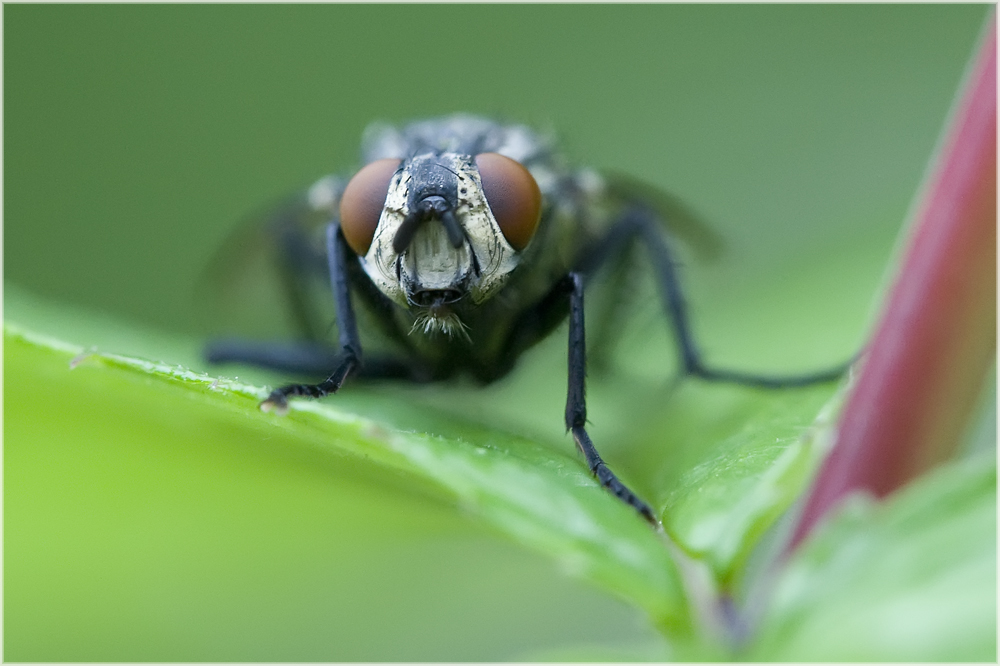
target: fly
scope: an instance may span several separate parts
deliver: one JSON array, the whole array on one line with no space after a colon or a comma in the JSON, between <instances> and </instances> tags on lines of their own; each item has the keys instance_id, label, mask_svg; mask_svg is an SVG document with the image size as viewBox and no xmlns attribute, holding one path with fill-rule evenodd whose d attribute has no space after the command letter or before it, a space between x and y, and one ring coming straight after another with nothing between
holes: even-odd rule
<instances>
[{"instance_id":1,"label":"fly","mask_svg":"<svg viewBox=\"0 0 1000 666\"><path fill-rule=\"evenodd\" d=\"M291 396L319 398L338 391L348 377L435 381L465 373L486 384L510 373L520 355L568 319L568 386L564 423L597 482L655 526L658 515L607 467L588 434L585 394L586 356L584 297L588 283L602 267L622 261L635 246L647 253L678 348L681 372L705 379L774 388L796 386L836 379L847 366L803 376L765 376L715 368L706 364L694 340L672 253L668 222L676 234L686 228L666 218L679 209L663 205L663 196L586 170L570 170L548 142L524 125L506 125L470 115L457 115L395 127L376 125L366 130L362 149L363 167L350 178L324 177L277 216L268 231L281 259L284 288L306 342L273 346L226 340L208 346L209 362L240 362L280 370L313 373L327 378L315 384L291 384L275 389L260 407L284 411ZM319 274L330 287L338 332L337 345L328 343L304 293ZM356 315L363 310L389 344L378 354L365 353Z\"/></svg>"}]
</instances>

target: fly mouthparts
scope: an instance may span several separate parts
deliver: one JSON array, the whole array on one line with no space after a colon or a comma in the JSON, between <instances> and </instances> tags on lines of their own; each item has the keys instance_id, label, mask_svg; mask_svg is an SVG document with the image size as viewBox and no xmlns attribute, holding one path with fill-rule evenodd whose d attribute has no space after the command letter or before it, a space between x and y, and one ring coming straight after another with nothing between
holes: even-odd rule
<instances>
[{"instance_id":1,"label":"fly mouthparts","mask_svg":"<svg viewBox=\"0 0 1000 666\"><path fill-rule=\"evenodd\" d=\"M442 290L421 290L416 292L412 298L412 302L419 306L429 308L433 310L456 302L461 299L462 294L459 290L453 289L444 289Z\"/></svg>"}]
</instances>

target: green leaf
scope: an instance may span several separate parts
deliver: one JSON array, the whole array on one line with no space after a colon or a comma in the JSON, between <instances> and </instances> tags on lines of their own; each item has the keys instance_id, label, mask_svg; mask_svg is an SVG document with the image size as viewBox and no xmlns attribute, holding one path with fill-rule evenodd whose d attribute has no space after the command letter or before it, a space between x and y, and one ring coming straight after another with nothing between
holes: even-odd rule
<instances>
[{"instance_id":1,"label":"green leaf","mask_svg":"<svg viewBox=\"0 0 1000 666\"><path fill-rule=\"evenodd\" d=\"M737 586L748 556L758 541L801 493L828 447L828 436L841 401L842 392L830 398L836 387L825 385L792 391L776 396L725 387L690 387L688 401L677 403L670 411L683 409L687 414L696 413L697 407L711 409L725 397L729 398L732 427L725 430L693 429L683 434L687 442L702 452L701 460L686 470L677 481L667 499L665 513L666 527L670 534L693 555L709 564L721 585L731 591ZM716 406L713 414L726 413Z\"/></svg>"},{"instance_id":2,"label":"green leaf","mask_svg":"<svg viewBox=\"0 0 1000 666\"><path fill-rule=\"evenodd\" d=\"M781 577L748 658L761 661L996 661L996 468L995 451L951 463L912 484L880 506L854 496L836 517L798 551Z\"/></svg>"},{"instance_id":3,"label":"green leaf","mask_svg":"<svg viewBox=\"0 0 1000 666\"><path fill-rule=\"evenodd\" d=\"M121 440L123 426L135 440L118 452L121 475L136 477L135 460L152 446L162 451L193 446L213 450L226 442L277 447L292 456L305 447L318 454L319 468L369 488L364 495L377 512L377 495L414 497L455 508L553 560L563 570L593 582L639 609L670 638L677 655L719 654L703 641L712 630L702 611L714 603L715 587L726 585L757 537L795 497L808 470L812 444L802 436L833 387L771 392L687 382L676 390L652 389L648 382L612 376L593 383L592 405L604 418L593 427L623 475L667 508L666 528L685 552L708 565L715 579L706 585L682 578L662 537L597 485L544 405L546 400L559 410L564 359L544 347L563 347L561 339L549 340L514 381L474 392L465 387L355 387L325 402L293 401L287 417L260 413L256 404L268 390L118 353L90 353L13 323L20 319L51 330L76 331L89 341L196 362L190 341L136 331L115 322L45 305L12 288L7 288L5 334L6 382L20 388L8 405L8 488L37 493L18 476L25 444L42 439L73 438L86 431L90 440ZM8 501L8 535L13 537L31 516L51 517L16 500ZM84 466L78 481L86 485L108 483L103 471ZM35 550L11 551L7 570L16 571ZM155 658L204 658L204 652L152 653ZM41 486L56 501L70 501L62 487ZM82 658L74 651L42 654L49 658ZM621 647L604 647L593 654L620 653ZM424 519L414 519L408 531L421 531ZM229 474L222 461L212 474ZM92 658L112 658L107 652L95 652ZM9 608L18 615L16 593ZM155 556L147 567L164 566ZM87 529L88 519L74 529Z\"/></svg>"},{"instance_id":4,"label":"green leaf","mask_svg":"<svg viewBox=\"0 0 1000 666\"><path fill-rule=\"evenodd\" d=\"M571 455L553 453L528 441L464 424L436 424L433 418L426 419L428 427L453 434L449 437L396 430L382 423L352 414L330 402L292 401L288 416L256 415L256 403L268 395L266 389L215 379L179 368L118 355L96 353L84 356L81 363L104 366L179 385L203 399L237 409L337 457L349 453L420 480L435 482L440 495L483 517L517 539L552 555L570 570L603 583L644 608L655 620L675 629L687 625L679 579L660 540L631 510L610 498ZM32 344L72 357L72 350L9 324L5 326L6 339L15 353ZM396 419L406 410L398 407Z\"/></svg>"},{"instance_id":5,"label":"green leaf","mask_svg":"<svg viewBox=\"0 0 1000 666\"><path fill-rule=\"evenodd\" d=\"M499 531L546 554L565 570L597 582L646 612L652 620L681 639L692 631L677 573L660 538L642 520L599 488L571 451L557 453L523 439L421 412L427 426L449 436L395 430L390 421L406 419L407 408L396 408L393 419L373 420L347 412L335 403L294 402L287 417L261 413L256 407L265 390L131 357L84 351L14 325L5 322L6 446L6 544L8 657L28 659L220 659L357 658L511 658L511 652L457 646L439 634L435 644L358 651L358 646L323 652L316 645L283 651L259 646L206 645L187 637L174 647L157 647L169 636L192 631L170 607L188 608L191 590L166 591L148 579L159 571L183 571L219 593L218 612L241 614L239 585L230 580L220 587L205 580L210 571L199 572L197 551L217 528L223 540L241 542L260 529L261 542L248 547L277 555L284 528L254 526L278 515L294 523L305 518L321 533L342 531L343 518L329 522L296 506L261 508L226 525L227 504L239 500L215 497L214 483L231 486L227 479L266 448L284 458L305 458L316 471L295 467L276 479L254 465L250 473L301 496L301 476L347 488L357 511L347 532L363 542L379 538L403 541L426 538L435 550L448 546L450 528L442 527L441 506L479 516ZM146 591L176 627L154 630L120 615L135 604L129 584ZM198 526L200 533L181 534L189 512L169 484L171 476L197 490L189 500L203 502L219 527ZM212 451L217 461L199 472L210 476L193 481L169 459L192 456L192 449ZM279 559L274 571L252 553L244 553L268 576L294 576ZM402 602L419 605L419 583L397 593ZM135 642L105 634L116 617ZM84 636L51 635L49 628L62 625ZM139 531L133 544L122 531L121 521ZM384 521L390 513L388 534L373 521ZM348 558L345 571L356 571L360 564ZM118 505L117 493L138 506ZM206 556L205 563L218 568L218 557ZM433 566L417 559L417 572ZM510 591L493 590L503 600Z\"/></svg>"}]
</instances>

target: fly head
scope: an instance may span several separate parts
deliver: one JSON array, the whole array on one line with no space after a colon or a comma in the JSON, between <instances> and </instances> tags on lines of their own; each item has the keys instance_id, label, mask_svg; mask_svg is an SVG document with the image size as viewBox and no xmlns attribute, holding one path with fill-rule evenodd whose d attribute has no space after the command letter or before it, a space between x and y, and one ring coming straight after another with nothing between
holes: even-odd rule
<instances>
[{"instance_id":1,"label":"fly head","mask_svg":"<svg viewBox=\"0 0 1000 666\"><path fill-rule=\"evenodd\" d=\"M346 187L340 203L341 227L349 246L356 252L367 275L388 298L414 312L414 331L464 335L463 325L454 309L463 300L477 306L495 294L505 283L535 231L541 214L541 194L533 177L523 165L498 153L483 153L475 156L452 152L430 152L403 159L379 159L360 170Z\"/></svg>"}]
</instances>

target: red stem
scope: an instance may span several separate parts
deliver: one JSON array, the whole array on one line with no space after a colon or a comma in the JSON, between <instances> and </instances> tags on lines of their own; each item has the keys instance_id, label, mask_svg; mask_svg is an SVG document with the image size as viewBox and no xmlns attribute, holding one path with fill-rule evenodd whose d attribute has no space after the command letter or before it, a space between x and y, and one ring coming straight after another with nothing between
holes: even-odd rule
<instances>
[{"instance_id":1,"label":"red stem","mask_svg":"<svg viewBox=\"0 0 1000 666\"><path fill-rule=\"evenodd\" d=\"M789 548L794 548L847 493L864 490L882 498L951 454L959 443L996 350L996 151L997 147L996 26L993 19L967 81L962 101L953 112L951 127L913 219L908 248L854 387L839 422L837 440L814 483Z\"/></svg>"}]
</instances>

